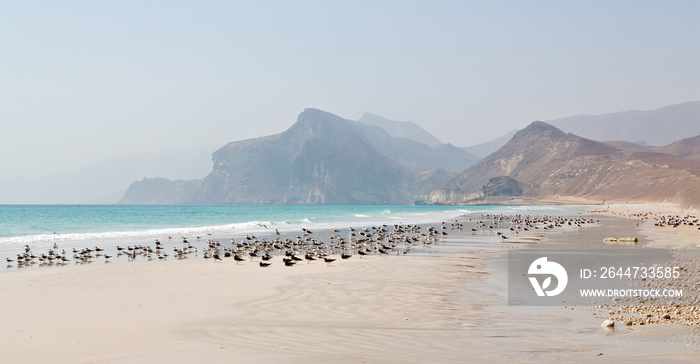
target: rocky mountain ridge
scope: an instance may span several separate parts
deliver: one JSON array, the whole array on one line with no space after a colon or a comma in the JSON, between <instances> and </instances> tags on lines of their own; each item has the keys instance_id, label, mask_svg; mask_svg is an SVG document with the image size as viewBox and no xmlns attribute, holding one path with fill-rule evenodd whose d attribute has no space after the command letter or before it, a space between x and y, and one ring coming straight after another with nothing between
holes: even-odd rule
<instances>
[{"instance_id":1,"label":"rocky mountain ridge","mask_svg":"<svg viewBox=\"0 0 700 364\"><path fill-rule=\"evenodd\" d=\"M133 183L120 202L126 204L410 204L414 203L443 204L486 203L516 197L533 200L567 196L597 201L610 200L633 200L658 201L669 199L688 201L700 201L696 186L700 183L700 136L684 139L662 147L654 147L625 142L601 142L566 133L553 125L538 121L517 132L505 145L473 165L464 151L447 144L434 147L406 138L393 136L380 127L347 120L327 112L308 108L298 116L296 123L280 134L229 143L213 153L213 170L204 179L187 181L152 178Z\"/></svg>"},{"instance_id":2,"label":"rocky mountain ridge","mask_svg":"<svg viewBox=\"0 0 700 364\"><path fill-rule=\"evenodd\" d=\"M146 179L132 184L120 202L124 204L362 204L412 204L414 196L431 188L437 181L453 175L437 167L427 173L418 173L402 166L372 147L371 140L358 126L338 116L316 109L307 109L299 115L297 122L285 132L265 137L229 143L213 154L214 167L212 172L202 180L188 181L170 181L162 179Z\"/></svg>"},{"instance_id":3,"label":"rocky mountain ridge","mask_svg":"<svg viewBox=\"0 0 700 364\"><path fill-rule=\"evenodd\" d=\"M700 163L665 153L653 152L626 151L612 145L565 133L554 126L541 122L534 122L519 132L503 147L457 176L447 181L426 196L426 203L465 203L483 200L485 196L483 188L493 177L509 177L521 184L523 197L540 198L559 196L569 196L601 201L607 199L656 201L671 199L694 201L700 198L696 187L700 181Z\"/></svg>"}]
</instances>

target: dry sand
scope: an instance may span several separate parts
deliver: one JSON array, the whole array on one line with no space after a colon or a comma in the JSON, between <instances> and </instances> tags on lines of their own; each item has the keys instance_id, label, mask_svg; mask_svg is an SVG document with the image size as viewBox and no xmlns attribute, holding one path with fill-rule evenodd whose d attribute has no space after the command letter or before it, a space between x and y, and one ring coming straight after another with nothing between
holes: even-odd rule
<instances>
[{"instance_id":1,"label":"dry sand","mask_svg":"<svg viewBox=\"0 0 700 364\"><path fill-rule=\"evenodd\" d=\"M489 314L478 313L476 305L457 302L464 286L485 273L477 257L465 256L449 258L455 265L448 267L428 257L356 257L327 267L325 263L301 264L288 269L278 260L268 269L249 262L237 265L231 260L218 263L202 260L108 264L10 272L3 274L0 282L3 298L0 302L3 362L22 363L55 362L59 363L94 362L126 363L153 362L189 363L198 360L209 362L424 362L436 359L459 362L464 359L460 344L451 335L476 325Z\"/></svg>"},{"instance_id":2,"label":"dry sand","mask_svg":"<svg viewBox=\"0 0 700 364\"><path fill-rule=\"evenodd\" d=\"M343 363L584 362L696 362L700 355L697 329L668 324L663 333L648 328L603 330L598 319L586 312L558 307L535 308L506 307L505 273L492 267L487 259L499 256L497 251L465 251L461 253L400 256L372 256L336 261L331 268L321 262L285 267L277 256L269 268L259 268L256 263L213 262L209 259L90 265L15 271L0 274L0 320L1 359L2 363L189 363L197 361L209 363L297 363L320 362Z\"/></svg>"}]
</instances>

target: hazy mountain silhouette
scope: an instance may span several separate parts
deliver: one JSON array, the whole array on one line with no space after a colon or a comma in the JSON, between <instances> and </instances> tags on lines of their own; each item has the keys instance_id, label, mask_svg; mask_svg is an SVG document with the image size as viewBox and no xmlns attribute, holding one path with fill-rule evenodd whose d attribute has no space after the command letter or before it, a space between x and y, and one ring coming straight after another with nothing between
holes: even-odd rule
<instances>
[{"instance_id":1,"label":"hazy mountain silhouette","mask_svg":"<svg viewBox=\"0 0 700 364\"><path fill-rule=\"evenodd\" d=\"M635 142L643 141L650 145L657 146L665 145L685 138L700 135L700 101L695 101L664 107L659 109L646 111L626 111L594 116L590 115L583 115L548 121L548 123L568 132L595 140L609 140Z\"/></svg>"},{"instance_id":2,"label":"hazy mountain silhouette","mask_svg":"<svg viewBox=\"0 0 700 364\"><path fill-rule=\"evenodd\" d=\"M14 179L0 182L0 203L49 204L108 204L119 201L132 181L147 177L161 176L176 179L190 179L204 177L211 169L211 146L190 150L165 150L105 160L81 169L43 177Z\"/></svg>"},{"instance_id":3,"label":"hazy mountain silhouette","mask_svg":"<svg viewBox=\"0 0 700 364\"><path fill-rule=\"evenodd\" d=\"M504 145L518 132L518 129L514 129L503 135L490 140L486 142L466 147L461 147L460 149L482 158L487 156L501 148Z\"/></svg>"},{"instance_id":4,"label":"hazy mountain silhouette","mask_svg":"<svg viewBox=\"0 0 700 364\"><path fill-rule=\"evenodd\" d=\"M418 172L438 167L453 172L460 172L477 162L479 157L448 144L443 144L433 147L407 137L394 137L381 127L367 124L359 121L350 121L362 131L359 135L371 146L379 152L408 169ZM422 130L417 125L413 124L415 128ZM426 136L431 134L423 131Z\"/></svg>"},{"instance_id":5,"label":"hazy mountain silhouette","mask_svg":"<svg viewBox=\"0 0 700 364\"><path fill-rule=\"evenodd\" d=\"M485 197L521 196L534 199L562 196L582 197L595 200L643 200L656 201L666 199L698 200L700 195L696 190L700 173L698 138L687 138L662 147L653 147L622 140L604 143L565 132L548 123L534 122L516 133L505 145L458 174L450 173L472 163L463 151L448 144L433 147L409 138L393 136L381 127L347 120L321 110L307 109L299 115L296 123L281 134L229 143L213 154L214 168L205 179L188 181L153 178L132 183L120 203L177 204L325 204L458 203L479 201ZM379 118L368 113L364 120Z\"/></svg>"},{"instance_id":6,"label":"hazy mountain silhouette","mask_svg":"<svg viewBox=\"0 0 700 364\"><path fill-rule=\"evenodd\" d=\"M683 139L664 146L656 147L645 145L641 145L637 143L615 141L606 143L625 151L636 152L649 152L664 153L700 162L700 135Z\"/></svg>"},{"instance_id":7,"label":"hazy mountain silhouette","mask_svg":"<svg viewBox=\"0 0 700 364\"><path fill-rule=\"evenodd\" d=\"M379 152L370 145L361 128L338 116L316 109L307 109L299 115L296 123L285 132L265 137L230 143L213 153L214 169L204 180L188 181L170 181L162 179L146 179L132 184L120 202L130 204L348 204L401 204L410 203L416 194L450 174L446 172L414 173Z\"/></svg>"},{"instance_id":8,"label":"hazy mountain silhouette","mask_svg":"<svg viewBox=\"0 0 700 364\"><path fill-rule=\"evenodd\" d=\"M431 147L436 147L445 144L416 124L408 121L394 121L369 113L365 113L358 121L365 124L377 126L385 130L391 136L399 138L407 138L427 145Z\"/></svg>"}]
</instances>

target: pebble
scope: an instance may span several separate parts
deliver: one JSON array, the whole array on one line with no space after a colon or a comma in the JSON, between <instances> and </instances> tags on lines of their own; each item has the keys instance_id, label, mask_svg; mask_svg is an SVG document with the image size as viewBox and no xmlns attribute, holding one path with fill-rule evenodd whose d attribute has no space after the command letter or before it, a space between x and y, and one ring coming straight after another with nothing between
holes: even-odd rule
<instances>
[{"instance_id":1,"label":"pebble","mask_svg":"<svg viewBox=\"0 0 700 364\"><path fill-rule=\"evenodd\" d=\"M611 320L606 320L600 325L604 328L614 328L614 326L615 322Z\"/></svg>"}]
</instances>

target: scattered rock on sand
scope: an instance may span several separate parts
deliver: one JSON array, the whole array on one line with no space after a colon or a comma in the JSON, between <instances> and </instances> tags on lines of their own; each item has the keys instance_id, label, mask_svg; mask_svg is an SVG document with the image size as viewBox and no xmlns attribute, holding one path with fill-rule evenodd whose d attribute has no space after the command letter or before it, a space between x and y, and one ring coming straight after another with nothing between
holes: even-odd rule
<instances>
[{"instance_id":1,"label":"scattered rock on sand","mask_svg":"<svg viewBox=\"0 0 700 364\"><path fill-rule=\"evenodd\" d=\"M623 237L619 238L611 237L607 237L602 240L606 243L616 243L631 244L635 244L638 242L638 238L634 237Z\"/></svg>"},{"instance_id":2,"label":"scattered rock on sand","mask_svg":"<svg viewBox=\"0 0 700 364\"><path fill-rule=\"evenodd\" d=\"M600 325L604 328L614 328L614 326L615 322L611 320L606 320Z\"/></svg>"}]
</instances>

